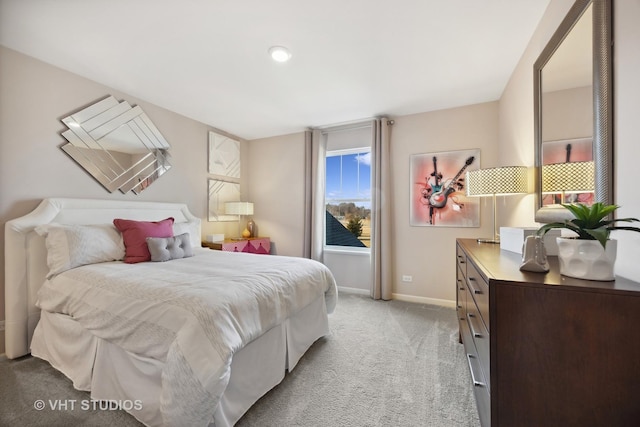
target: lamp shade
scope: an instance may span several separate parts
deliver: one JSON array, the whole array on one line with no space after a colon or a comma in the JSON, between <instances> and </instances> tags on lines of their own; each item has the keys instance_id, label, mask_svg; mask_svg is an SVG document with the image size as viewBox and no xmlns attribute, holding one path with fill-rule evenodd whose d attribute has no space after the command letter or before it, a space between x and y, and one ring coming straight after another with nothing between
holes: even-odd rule
<instances>
[{"instance_id":1,"label":"lamp shade","mask_svg":"<svg viewBox=\"0 0 640 427\"><path fill-rule=\"evenodd\" d=\"M466 196L489 196L499 194L507 194L528 193L528 171L526 166L504 166L494 168L474 170L466 172Z\"/></svg>"},{"instance_id":2,"label":"lamp shade","mask_svg":"<svg viewBox=\"0 0 640 427\"><path fill-rule=\"evenodd\" d=\"M594 161L586 161L584 162L576 162L549 164L542 166L542 193L548 193L571 192L587 192L594 191Z\"/></svg>"},{"instance_id":3,"label":"lamp shade","mask_svg":"<svg viewBox=\"0 0 640 427\"><path fill-rule=\"evenodd\" d=\"M500 243L500 238L497 232L497 218L496 195L500 195L524 193L528 193L528 169L524 166L504 166L500 167L475 170L466 172L466 196L493 196L493 237L489 239L476 239L482 243Z\"/></svg>"},{"instance_id":4,"label":"lamp shade","mask_svg":"<svg viewBox=\"0 0 640 427\"><path fill-rule=\"evenodd\" d=\"M249 202L226 202L225 205L225 213L232 215L253 215L253 203Z\"/></svg>"}]
</instances>

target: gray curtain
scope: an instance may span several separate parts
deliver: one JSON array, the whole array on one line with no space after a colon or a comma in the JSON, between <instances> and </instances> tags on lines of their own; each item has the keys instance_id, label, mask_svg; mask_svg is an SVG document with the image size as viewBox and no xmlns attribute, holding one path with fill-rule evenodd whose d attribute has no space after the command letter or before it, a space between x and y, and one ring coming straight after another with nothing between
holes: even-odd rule
<instances>
[{"instance_id":1,"label":"gray curtain","mask_svg":"<svg viewBox=\"0 0 640 427\"><path fill-rule=\"evenodd\" d=\"M323 262L325 207L325 167L326 145L326 136L319 130L305 131L305 208L304 231L304 241L303 256L309 258Z\"/></svg>"},{"instance_id":2,"label":"gray curtain","mask_svg":"<svg viewBox=\"0 0 640 427\"><path fill-rule=\"evenodd\" d=\"M391 232L392 220L391 195L390 127L394 122L385 118L373 120L372 133L372 185L371 252L372 283L371 296L374 299L390 300L392 296L392 245Z\"/></svg>"}]
</instances>

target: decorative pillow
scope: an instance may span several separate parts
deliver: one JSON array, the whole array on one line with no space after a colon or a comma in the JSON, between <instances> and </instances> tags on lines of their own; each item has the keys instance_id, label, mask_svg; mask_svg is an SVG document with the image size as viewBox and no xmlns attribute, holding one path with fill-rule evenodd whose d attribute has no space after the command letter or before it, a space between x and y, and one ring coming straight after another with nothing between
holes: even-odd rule
<instances>
[{"instance_id":1,"label":"decorative pillow","mask_svg":"<svg viewBox=\"0 0 640 427\"><path fill-rule=\"evenodd\" d=\"M189 233L184 233L176 236L163 238L164 237L147 237L146 240L151 257L151 261L157 262L189 257L193 256L192 246L191 248Z\"/></svg>"},{"instance_id":2,"label":"decorative pillow","mask_svg":"<svg viewBox=\"0 0 640 427\"><path fill-rule=\"evenodd\" d=\"M150 261L151 257L146 241L146 237L169 237L173 236L173 229L172 227L174 220L173 216L164 220L154 222L129 220L123 219L114 219L113 223L118 230L122 233L125 249L124 263L134 263Z\"/></svg>"},{"instance_id":3,"label":"decorative pillow","mask_svg":"<svg viewBox=\"0 0 640 427\"><path fill-rule=\"evenodd\" d=\"M122 260L125 254L125 250L122 237L112 224L88 225L65 225L52 223L36 227L34 231L45 237L45 245L47 249L47 264L49 268L48 279L69 269L84 265L118 260Z\"/></svg>"},{"instance_id":4,"label":"decorative pillow","mask_svg":"<svg viewBox=\"0 0 640 427\"><path fill-rule=\"evenodd\" d=\"M200 222L198 221L192 221L190 222L182 222L173 224L173 235L176 236L185 233L189 233L189 237L190 241L192 247L201 247Z\"/></svg>"}]
</instances>

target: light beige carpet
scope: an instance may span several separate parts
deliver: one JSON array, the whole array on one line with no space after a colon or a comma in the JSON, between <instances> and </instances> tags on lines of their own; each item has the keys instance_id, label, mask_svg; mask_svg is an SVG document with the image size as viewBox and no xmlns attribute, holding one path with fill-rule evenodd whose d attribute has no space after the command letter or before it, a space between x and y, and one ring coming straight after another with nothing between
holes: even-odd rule
<instances>
[{"instance_id":1,"label":"light beige carpet","mask_svg":"<svg viewBox=\"0 0 640 427\"><path fill-rule=\"evenodd\" d=\"M395 301L374 301L365 296L342 293L336 311L330 318L331 335L316 342L282 383L258 401L238 423L237 427L342 426L428 426L441 427L456 426L475 427L479 426L469 375L462 347L458 342L456 314L453 309ZM38 411L33 407L36 400L88 400L88 394L73 389L70 381L43 361L28 356L17 360L0 362L0 426L140 426L134 418L121 411L72 409Z\"/></svg>"},{"instance_id":2,"label":"light beige carpet","mask_svg":"<svg viewBox=\"0 0 640 427\"><path fill-rule=\"evenodd\" d=\"M331 335L316 342L293 371L287 375L282 383L256 403L238 423L237 427L260 426L432 426L436 427L479 426L468 368L462 345L458 343L458 330L455 310L436 306L393 301L374 301L365 296L341 293L336 312L330 316Z\"/></svg>"}]
</instances>

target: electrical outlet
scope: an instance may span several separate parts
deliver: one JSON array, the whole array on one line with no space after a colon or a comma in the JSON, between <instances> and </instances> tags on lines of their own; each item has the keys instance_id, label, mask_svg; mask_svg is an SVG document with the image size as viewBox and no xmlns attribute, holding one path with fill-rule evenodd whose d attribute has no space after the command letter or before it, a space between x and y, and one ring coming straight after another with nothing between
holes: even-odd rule
<instances>
[{"instance_id":1,"label":"electrical outlet","mask_svg":"<svg viewBox=\"0 0 640 427\"><path fill-rule=\"evenodd\" d=\"M402 275L402 281L405 282L412 282L412 276L410 275Z\"/></svg>"}]
</instances>

